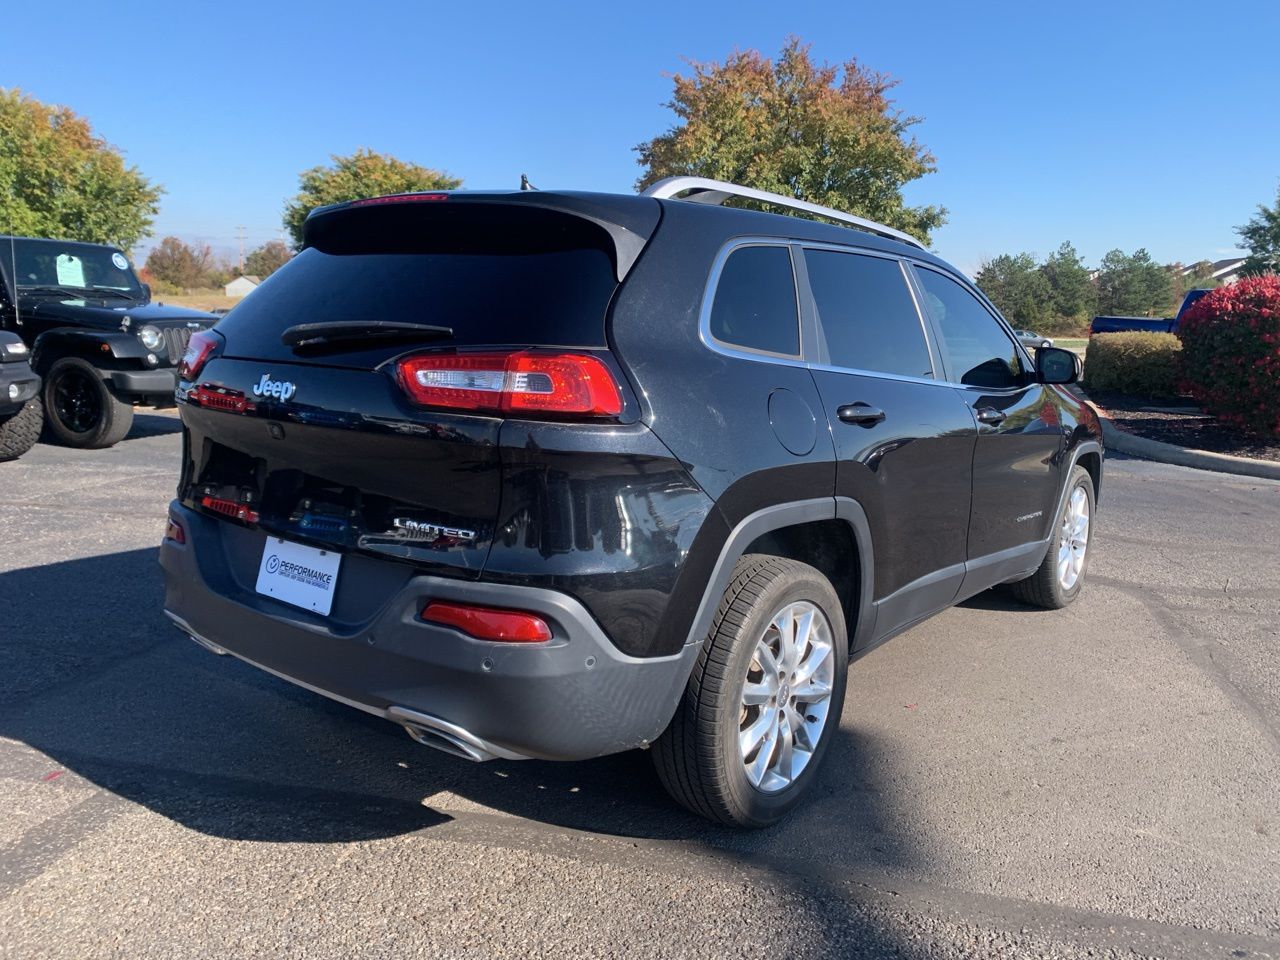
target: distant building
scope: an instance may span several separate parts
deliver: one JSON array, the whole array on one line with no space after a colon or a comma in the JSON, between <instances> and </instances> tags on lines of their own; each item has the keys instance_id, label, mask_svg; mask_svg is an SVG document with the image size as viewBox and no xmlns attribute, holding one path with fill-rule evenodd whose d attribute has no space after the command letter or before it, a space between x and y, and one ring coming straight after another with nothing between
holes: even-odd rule
<instances>
[{"instance_id":1,"label":"distant building","mask_svg":"<svg viewBox=\"0 0 1280 960\"><path fill-rule=\"evenodd\" d=\"M1240 277L1242 268L1247 259L1243 257L1235 257L1212 262L1211 278L1222 284L1232 283ZM1182 271L1183 275L1191 273L1195 268L1195 264L1184 267Z\"/></svg>"},{"instance_id":2,"label":"distant building","mask_svg":"<svg viewBox=\"0 0 1280 960\"><path fill-rule=\"evenodd\" d=\"M234 279L224 286L225 296L241 298L247 295L261 283L260 277L249 275L243 275Z\"/></svg>"}]
</instances>

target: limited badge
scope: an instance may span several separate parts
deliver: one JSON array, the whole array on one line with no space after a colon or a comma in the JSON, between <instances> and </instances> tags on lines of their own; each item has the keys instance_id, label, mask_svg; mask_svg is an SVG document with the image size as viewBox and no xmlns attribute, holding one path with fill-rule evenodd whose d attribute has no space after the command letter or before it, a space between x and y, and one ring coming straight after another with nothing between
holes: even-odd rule
<instances>
[{"instance_id":1,"label":"limited badge","mask_svg":"<svg viewBox=\"0 0 1280 960\"><path fill-rule=\"evenodd\" d=\"M124 255L118 252L112 253L112 262L116 268L123 271L128 269L128 262Z\"/></svg>"}]
</instances>

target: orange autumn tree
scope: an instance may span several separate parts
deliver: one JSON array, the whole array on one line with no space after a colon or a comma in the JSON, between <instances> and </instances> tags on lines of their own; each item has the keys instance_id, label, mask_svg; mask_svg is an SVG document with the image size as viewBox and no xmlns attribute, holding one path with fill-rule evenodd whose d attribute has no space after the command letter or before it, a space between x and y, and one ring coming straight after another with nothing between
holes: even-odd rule
<instances>
[{"instance_id":1,"label":"orange autumn tree","mask_svg":"<svg viewBox=\"0 0 1280 960\"><path fill-rule=\"evenodd\" d=\"M672 100L668 103L678 122L666 132L635 148L645 171L636 184L639 190L667 176L688 175L724 180L821 204L888 224L928 242L930 233L946 221L944 207L905 205L902 186L936 170L934 158L909 132L922 118L902 115L887 94L898 82L851 59L839 67L813 62L808 46L791 37L774 62L753 50L733 53L724 63L691 63L692 75L675 75Z\"/></svg>"}]
</instances>

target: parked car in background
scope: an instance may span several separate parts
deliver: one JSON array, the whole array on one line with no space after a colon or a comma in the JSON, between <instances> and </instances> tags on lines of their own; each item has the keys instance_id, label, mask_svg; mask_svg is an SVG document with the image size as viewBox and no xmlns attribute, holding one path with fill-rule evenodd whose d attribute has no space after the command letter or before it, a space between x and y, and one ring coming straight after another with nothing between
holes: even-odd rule
<instances>
[{"instance_id":1,"label":"parked car in background","mask_svg":"<svg viewBox=\"0 0 1280 960\"><path fill-rule=\"evenodd\" d=\"M8 236L0 239L0 328L17 334L31 350L31 365L43 379L42 404L49 435L65 445L84 448L108 447L123 439L132 425L135 404L172 405L177 365L193 332L211 327L217 318L208 313L152 303L149 287L139 282L124 252L109 246Z\"/></svg>"},{"instance_id":2,"label":"parked car in background","mask_svg":"<svg viewBox=\"0 0 1280 960\"><path fill-rule=\"evenodd\" d=\"M1210 290L1197 288L1187 292L1174 318L1158 318L1115 316L1098 316L1093 319L1090 328L1090 337L1098 333L1127 332L1150 332L1175 333L1182 318L1190 307Z\"/></svg>"},{"instance_id":3,"label":"parked car in background","mask_svg":"<svg viewBox=\"0 0 1280 960\"><path fill-rule=\"evenodd\" d=\"M28 364L29 352L27 346L16 334L0 330L0 461L16 459L28 451L38 439L42 425L42 410L39 396L40 380Z\"/></svg>"},{"instance_id":4,"label":"parked car in background","mask_svg":"<svg viewBox=\"0 0 1280 960\"><path fill-rule=\"evenodd\" d=\"M1014 334L1023 345L1032 349L1037 349L1051 347L1053 346L1053 340L1047 337L1043 337L1031 331L1023 329L1015 329Z\"/></svg>"},{"instance_id":5,"label":"parked car in background","mask_svg":"<svg viewBox=\"0 0 1280 960\"><path fill-rule=\"evenodd\" d=\"M573 760L650 747L659 776L678 802L712 820L755 828L778 821L810 790L839 725L849 661L948 606L1002 583L1031 604L1059 609L1081 594L1103 460L1098 418L1064 387L1081 372L1075 353L1044 347L1033 361L994 308L969 280L905 233L848 214L732 184L677 176L635 196L551 191L427 193L343 203L310 213L303 249L214 329L192 337L177 393L184 431L182 471L161 549L167 616L196 641L404 727L417 741L472 760L531 758ZM728 197L762 201L847 225L719 206Z\"/></svg>"}]
</instances>

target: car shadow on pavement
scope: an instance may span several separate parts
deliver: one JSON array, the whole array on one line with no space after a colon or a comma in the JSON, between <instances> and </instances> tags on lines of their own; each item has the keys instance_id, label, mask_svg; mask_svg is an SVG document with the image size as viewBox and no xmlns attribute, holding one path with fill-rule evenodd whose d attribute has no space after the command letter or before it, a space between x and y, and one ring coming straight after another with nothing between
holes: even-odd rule
<instances>
[{"instance_id":1,"label":"car shadow on pavement","mask_svg":"<svg viewBox=\"0 0 1280 960\"><path fill-rule=\"evenodd\" d=\"M508 815L543 825L615 836L691 843L757 866L770 858L875 872L901 865L911 857L911 842L886 828L879 816L892 752L847 727L839 731L812 795L786 822L766 832L746 832L717 827L687 813L666 796L646 756L638 751L581 763L523 761L474 764L421 747L394 725L287 683L228 656L220 658L184 638L161 614L163 592L155 548L0 572L7 628L0 637L0 735L26 744L52 760L52 767L32 755L24 761L36 780L59 768L194 830L227 839L275 842L348 842L406 834L477 815L485 822Z\"/></svg>"}]
</instances>

